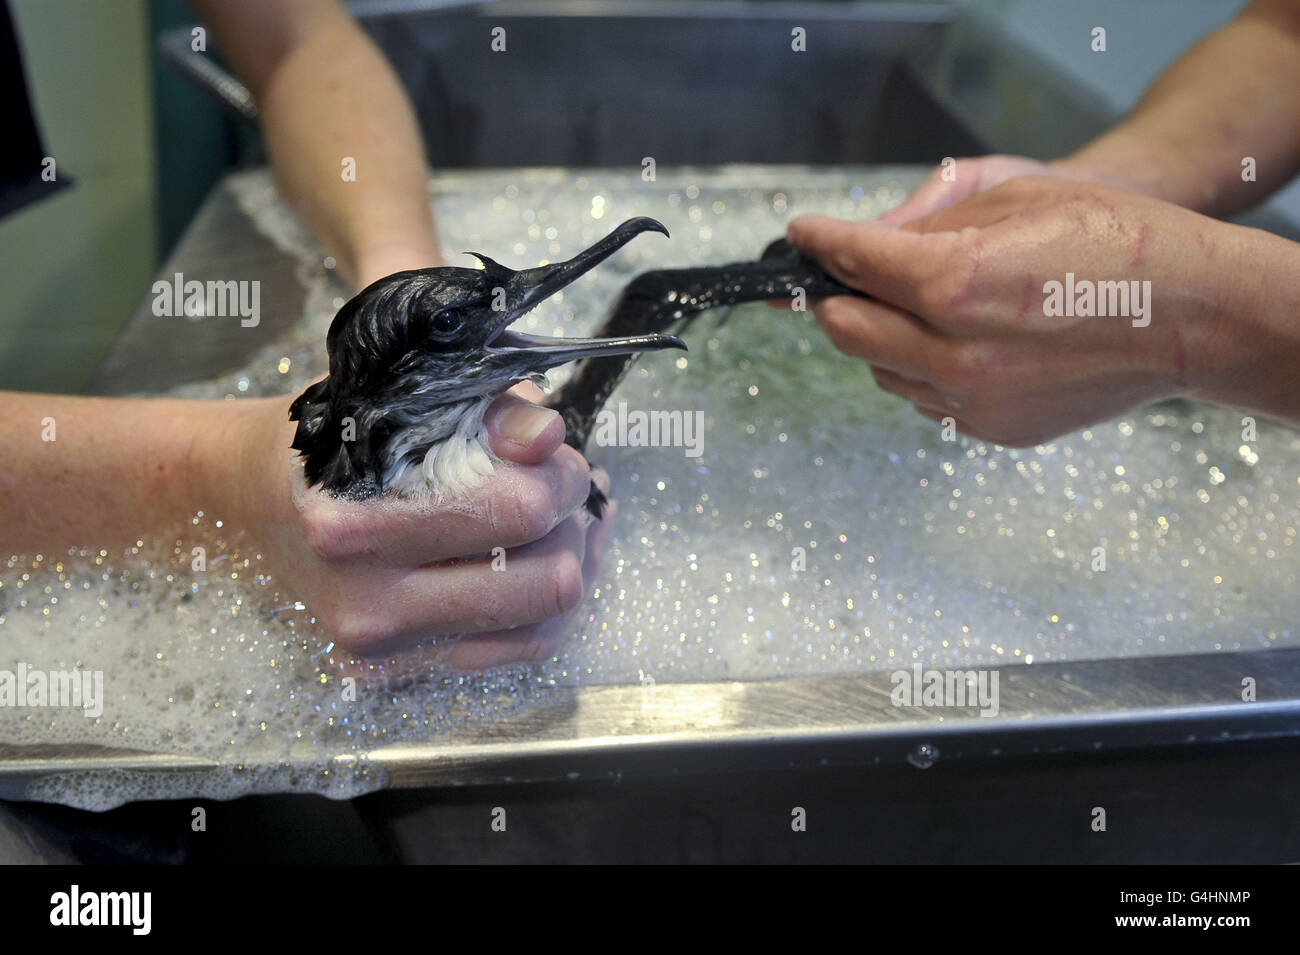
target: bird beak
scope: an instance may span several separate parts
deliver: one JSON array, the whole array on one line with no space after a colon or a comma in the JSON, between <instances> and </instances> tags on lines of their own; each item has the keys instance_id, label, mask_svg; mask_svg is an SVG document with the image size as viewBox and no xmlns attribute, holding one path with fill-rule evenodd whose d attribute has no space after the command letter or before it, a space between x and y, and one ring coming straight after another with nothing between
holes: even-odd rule
<instances>
[{"instance_id":1,"label":"bird beak","mask_svg":"<svg viewBox=\"0 0 1300 955\"><path fill-rule=\"evenodd\" d=\"M595 244L567 261L514 273L507 285L507 308L501 325L486 345L495 352L513 352L530 359L528 363L545 369L583 358L618 355L668 348L686 349L685 344L675 336L654 334L614 338L588 339L536 336L509 330L508 326L540 302L567 286L617 251L638 234L652 230L668 237L668 231L660 222L647 217L629 219Z\"/></svg>"}]
</instances>

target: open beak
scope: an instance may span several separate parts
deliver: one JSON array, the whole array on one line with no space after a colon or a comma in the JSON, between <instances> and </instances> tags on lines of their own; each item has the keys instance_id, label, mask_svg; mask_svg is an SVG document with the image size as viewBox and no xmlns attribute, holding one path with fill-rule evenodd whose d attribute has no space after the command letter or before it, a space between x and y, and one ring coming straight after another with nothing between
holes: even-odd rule
<instances>
[{"instance_id":1,"label":"open beak","mask_svg":"<svg viewBox=\"0 0 1300 955\"><path fill-rule=\"evenodd\" d=\"M655 219L639 217L624 222L600 241L567 261L516 272L507 283L507 309L498 330L486 343L491 351L525 359L527 364L539 369L546 369L568 362L591 357L622 355L666 348L686 349L685 344L676 336L653 334L617 338L589 339L536 336L509 330L508 326L540 302L567 286L610 256L637 235L650 230L668 236L668 230Z\"/></svg>"}]
</instances>

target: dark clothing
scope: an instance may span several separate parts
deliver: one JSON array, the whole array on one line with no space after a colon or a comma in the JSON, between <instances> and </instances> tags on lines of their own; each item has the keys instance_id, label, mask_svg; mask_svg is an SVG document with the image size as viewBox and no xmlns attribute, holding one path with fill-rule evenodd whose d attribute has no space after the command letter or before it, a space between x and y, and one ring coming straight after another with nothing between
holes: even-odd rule
<instances>
[{"instance_id":1,"label":"dark clothing","mask_svg":"<svg viewBox=\"0 0 1300 955\"><path fill-rule=\"evenodd\" d=\"M46 154L31 106L20 51L7 2L0 0L0 129L3 133L4 147L0 151L0 218L34 202L51 195L71 182L56 163L54 180L50 181L42 177Z\"/></svg>"}]
</instances>

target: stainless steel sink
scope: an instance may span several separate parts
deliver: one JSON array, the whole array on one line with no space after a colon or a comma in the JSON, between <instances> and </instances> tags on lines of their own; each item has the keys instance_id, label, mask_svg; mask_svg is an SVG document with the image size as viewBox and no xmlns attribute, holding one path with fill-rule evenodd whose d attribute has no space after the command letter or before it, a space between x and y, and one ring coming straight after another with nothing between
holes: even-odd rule
<instances>
[{"instance_id":1,"label":"stainless steel sink","mask_svg":"<svg viewBox=\"0 0 1300 955\"><path fill-rule=\"evenodd\" d=\"M943 155L972 153L981 147L959 116L940 108L909 65L938 44L953 18L947 6L928 3L825 3L607 2L447 3L400 1L356 3L352 11L391 61L413 100L432 166L639 166L645 156L661 164L778 163L931 163ZM168 59L242 117L255 116L255 105L237 80L189 47L189 31L178 31L163 42ZM804 50L796 52L795 32L803 30ZM494 35L502 38L506 49L493 51Z\"/></svg>"},{"instance_id":2,"label":"stainless steel sink","mask_svg":"<svg viewBox=\"0 0 1300 955\"><path fill-rule=\"evenodd\" d=\"M361 3L354 12L394 63L415 101L434 167L594 166L638 168L648 155L663 167L748 162L848 165L913 164L912 179L941 157L992 150L1056 156L1093 136L1113 118L1023 53L1002 47L987 27L938 4L584 3L541 0L525 4ZM389 787L411 787L737 768L896 763L1122 749L1300 735L1300 648L1267 651L1136 657L1004 667L1002 711L996 719L893 707L886 672L770 680L661 683L649 697L642 686L581 686L557 691L550 705L434 740L384 747L360 758ZM163 390L238 367L254 349L276 339L302 310L303 291L294 278L295 262L257 235L223 188L217 188L160 274L220 269L263 277L264 323L239 340L244 352L232 355L229 338L152 320L147 296L102 367L92 390L108 394ZM20 751L0 745L0 793L20 799L31 781L58 772L204 773L204 761L124 750ZM171 60L242 116L255 115L247 92L209 59L189 53L186 32L166 44ZM1242 704L1239 691L1244 675L1257 682L1259 703ZM807 29L807 53L791 50L791 29ZM491 52L491 29L505 28L506 52ZM1286 234L1291 228L1272 219L1255 220ZM336 768L352 772L357 757L348 755ZM303 752L304 769L318 755Z\"/></svg>"}]
</instances>

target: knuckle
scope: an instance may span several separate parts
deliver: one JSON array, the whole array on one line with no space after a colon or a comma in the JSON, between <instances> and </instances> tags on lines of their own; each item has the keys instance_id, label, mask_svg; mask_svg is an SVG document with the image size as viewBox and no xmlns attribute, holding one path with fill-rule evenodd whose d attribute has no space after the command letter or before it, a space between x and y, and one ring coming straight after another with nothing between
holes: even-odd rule
<instances>
[{"instance_id":1,"label":"knuckle","mask_svg":"<svg viewBox=\"0 0 1300 955\"><path fill-rule=\"evenodd\" d=\"M395 634L394 628L376 613L362 608L349 607L338 610L334 613L332 621L326 621L326 627L337 644L351 650L360 650L391 640Z\"/></svg>"},{"instance_id":2,"label":"knuckle","mask_svg":"<svg viewBox=\"0 0 1300 955\"><path fill-rule=\"evenodd\" d=\"M555 559L545 575L541 576L531 594L530 616L537 620L547 619L565 614L578 607L583 595L583 582L581 566L574 553L566 552Z\"/></svg>"},{"instance_id":3,"label":"knuckle","mask_svg":"<svg viewBox=\"0 0 1300 955\"><path fill-rule=\"evenodd\" d=\"M1043 429L1042 424L1028 419L1022 410L1015 410L1004 413L998 420L994 431L998 435L997 442L1006 447L1021 449L1033 448L1050 440L1055 435Z\"/></svg>"},{"instance_id":4,"label":"knuckle","mask_svg":"<svg viewBox=\"0 0 1300 955\"><path fill-rule=\"evenodd\" d=\"M555 595L556 615L563 614L576 609L582 600L584 587L581 563L574 552L567 552L557 561L553 572L552 583Z\"/></svg>"},{"instance_id":5,"label":"knuckle","mask_svg":"<svg viewBox=\"0 0 1300 955\"><path fill-rule=\"evenodd\" d=\"M1062 216L1075 222L1081 227L1085 227L1094 216L1100 212L1104 213L1107 205L1097 196L1089 192L1075 191L1066 194L1061 197L1057 206L1058 211Z\"/></svg>"},{"instance_id":6,"label":"knuckle","mask_svg":"<svg viewBox=\"0 0 1300 955\"><path fill-rule=\"evenodd\" d=\"M852 241L841 245L830 255L830 264L840 273L846 275L856 275L860 270L861 265L859 252L857 244L860 240L856 238Z\"/></svg>"},{"instance_id":7,"label":"knuckle","mask_svg":"<svg viewBox=\"0 0 1300 955\"><path fill-rule=\"evenodd\" d=\"M479 630L506 629L519 625L521 621L513 602L514 595L508 584L489 581L487 590L471 589L449 593L436 609L427 610L426 629L452 632L464 629Z\"/></svg>"},{"instance_id":8,"label":"knuckle","mask_svg":"<svg viewBox=\"0 0 1300 955\"><path fill-rule=\"evenodd\" d=\"M551 527L558 521L559 516L569 514L584 503L588 495L593 478L593 468L581 453L565 443L557 450L556 456L564 468L562 480L553 500L549 502L553 516L550 520Z\"/></svg>"},{"instance_id":9,"label":"knuckle","mask_svg":"<svg viewBox=\"0 0 1300 955\"><path fill-rule=\"evenodd\" d=\"M536 663L551 655L552 641L543 633L536 630L527 637L516 655L517 662L526 663Z\"/></svg>"},{"instance_id":10,"label":"knuckle","mask_svg":"<svg viewBox=\"0 0 1300 955\"><path fill-rule=\"evenodd\" d=\"M505 509L505 521L509 526L496 529L511 533L521 542L531 542L544 537L551 529L554 522L555 510L547 492L539 488L530 488L522 490L512 498L510 506Z\"/></svg>"},{"instance_id":11,"label":"knuckle","mask_svg":"<svg viewBox=\"0 0 1300 955\"><path fill-rule=\"evenodd\" d=\"M984 390L992 376L994 361L991 349L979 342L964 342L951 349L947 355L937 363L936 374L941 387L963 398L977 395Z\"/></svg>"},{"instance_id":12,"label":"knuckle","mask_svg":"<svg viewBox=\"0 0 1300 955\"><path fill-rule=\"evenodd\" d=\"M961 270L955 269L945 269L937 274L931 275L919 283L916 294L917 303L922 313L927 317L944 318L952 312L961 292L961 283L953 277Z\"/></svg>"},{"instance_id":13,"label":"knuckle","mask_svg":"<svg viewBox=\"0 0 1300 955\"><path fill-rule=\"evenodd\" d=\"M352 556L365 548L359 542L360 535L353 519L335 509L327 507L314 507L302 514L302 528L308 547L318 557L324 560L336 560Z\"/></svg>"},{"instance_id":14,"label":"knuckle","mask_svg":"<svg viewBox=\"0 0 1300 955\"><path fill-rule=\"evenodd\" d=\"M900 388L901 378L893 373L885 369L872 366L871 371L872 375L877 385L881 390L902 397Z\"/></svg>"},{"instance_id":15,"label":"knuckle","mask_svg":"<svg viewBox=\"0 0 1300 955\"><path fill-rule=\"evenodd\" d=\"M829 299L819 307L817 313L827 337L839 351L849 351L858 338L859 324L854 313L845 303L838 299Z\"/></svg>"},{"instance_id":16,"label":"knuckle","mask_svg":"<svg viewBox=\"0 0 1300 955\"><path fill-rule=\"evenodd\" d=\"M965 229L952 237L946 252L931 263L919 285L917 296L920 307L927 316L941 321L966 316L967 306L975 299L988 251L977 229Z\"/></svg>"},{"instance_id":17,"label":"knuckle","mask_svg":"<svg viewBox=\"0 0 1300 955\"><path fill-rule=\"evenodd\" d=\"M997 443L1007 447L1018 449L1026 449L1031 448L1040 443L1039 440L1033 437L1013 437L998 440Z\"/></svg>"},{"instance_id":18,"label":"knuckle","mask_svg":"<svg viewBox=\"0 0 1300 955\"><path fill-rule=\"evenodd\" d=\"M977 428L981 438L1004 447L1017 448L1032 447L1039 442L1027 433L1022 409L1006 400L994 400L985 402L971 411L970 418L973 426Z\"/></svg>"}]
</instances>

